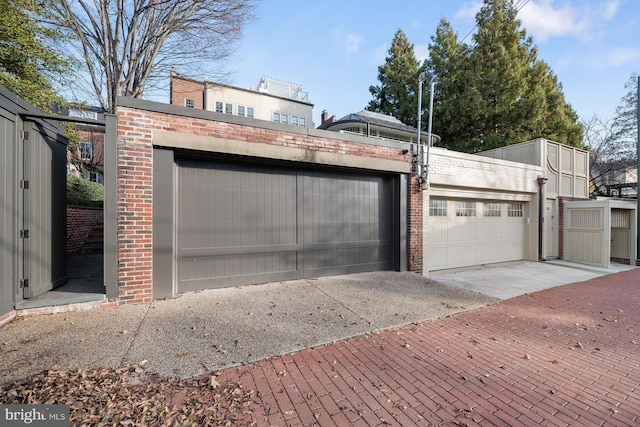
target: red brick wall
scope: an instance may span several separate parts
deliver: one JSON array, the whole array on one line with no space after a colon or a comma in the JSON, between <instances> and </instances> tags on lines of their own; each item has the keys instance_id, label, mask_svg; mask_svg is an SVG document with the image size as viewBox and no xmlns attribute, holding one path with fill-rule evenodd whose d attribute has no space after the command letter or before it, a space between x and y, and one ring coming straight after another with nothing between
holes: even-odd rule
<instances>
[{"instance_id":1,"label":"red brick wall","mask_svg":"<svg viewBox=\"0 0 640 427\"><path fill-rule=\"evenodd\" d=\"M194 100L194 109L204 109L204 86L202 83L172 75L170 82L170 104L186 107L185 99L189 98Z\"/></svg>"},{"instance_id":2,"label":"red brick wall","mask_svg":"<svg viewBox=\"0 0 640 427\"><path fill-rule=\"evenodd\" d=\"M410 178L408 193L408 219L407 223L408 229L407 234L409 263L409 271L421 274L423 273L423 191L417 177L412 175Z\"/></svg>"},{"instance_id":3,"label":"red brick wall","mask_svg":"<svg viewBox=\"0 0 640 427\"><path fill-rule=\"evenodd\" d=\"M306 149L312 151L336 153L406 162L410 162L410 156L398 149L273 130L141 110L121 106L118 110L118 162L119 166L118 187L118 286L120 304L144 302L152 300L152 275L153 249L152 234L153 182L152 133L154 129L258 143ZM411 271L422 274L422 193L416 180L412 178L409 191L408 212L409 265Z\"/></svg>"},{"instance_id":4,"label":"red brick wall","mask_svg":"<svg viewBox=\"0 0 640 427\"><path fill-rule=\"evenodd\" d=\"M67 218L66 222L67 232L67 256L71 257L77 255L84 245L94 224L103 221L103 212L102 208L95 208L76 206L67 206Z\"/></svg>"}]
</instances>

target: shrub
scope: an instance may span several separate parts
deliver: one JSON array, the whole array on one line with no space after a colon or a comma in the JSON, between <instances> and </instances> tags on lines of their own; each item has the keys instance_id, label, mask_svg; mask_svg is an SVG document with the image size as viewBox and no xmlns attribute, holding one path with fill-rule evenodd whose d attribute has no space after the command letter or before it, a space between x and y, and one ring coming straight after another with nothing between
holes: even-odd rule
<instances>
[{"instance_id":1,"label":"shrub","mask_svg":"<svg viewBox=\"0 0 640 427\"><path fill-rule=\"evenodd\" d=\"M67 204L94 207L102 207L104 198L104 189L103 185L77 177L68 175L67 178Z\"/></svg>"}]
</instances>

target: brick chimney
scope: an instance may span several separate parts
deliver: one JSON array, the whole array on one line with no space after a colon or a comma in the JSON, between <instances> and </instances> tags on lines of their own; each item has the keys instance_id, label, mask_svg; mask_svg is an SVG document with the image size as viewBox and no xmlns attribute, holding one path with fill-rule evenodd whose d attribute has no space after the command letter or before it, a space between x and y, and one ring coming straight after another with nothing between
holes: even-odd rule
<instances>
[{"instance_id":1,"label":"brick chimney","mask_svg":"<svg viewBox=\"0 0 640 427\"><path fill-rule=\"evenodd\" d=\"M328 110L323 110L321 114L321 123L318 129L325 129L335 122L336 120L336 116L334 115L333 114L330 118L327 111Z\"/></svg>"}]
</instances>

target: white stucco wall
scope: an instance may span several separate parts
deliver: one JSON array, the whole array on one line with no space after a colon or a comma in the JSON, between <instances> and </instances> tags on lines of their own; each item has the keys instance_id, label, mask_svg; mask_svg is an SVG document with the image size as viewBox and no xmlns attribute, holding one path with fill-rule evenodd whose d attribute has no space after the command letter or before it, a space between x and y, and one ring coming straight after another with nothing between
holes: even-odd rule
<instances>
[{"instance_id":1,"label":"white stucco wall","mask_svg":"<svg viewBox=\"0 0 640 427\"><path fill-rule=\"evenodd\" d=\"M237 114L237 106L241 105L254 108L254 118L269 121L271 121L273 112L285 113L291 116L296 116L305 118L305 128L314 127L312 120L312 113L313 105L297 101L269 95L270 94L226 86L212 84L207 89L207 103L206 110L215 111L215 101L234 104L234 110L233 114Z\"/></svg>"},{"instance_id":2,"label":"white stucco wall","mask_svg":"<svg viewBox=\"0 0 640 427\"><path fill-rule=\"evenodd\" d=\"M528 199L533 195L537 194L538 188L536 178L543 175L543 167L469 154L456 152L433 147L430 156L429 179L432 190L441 196L453 195L451 193L461 190L478 192L478 198L513 199L514 193L520 193L520 196Z\"/></svg>"}]
</instances>

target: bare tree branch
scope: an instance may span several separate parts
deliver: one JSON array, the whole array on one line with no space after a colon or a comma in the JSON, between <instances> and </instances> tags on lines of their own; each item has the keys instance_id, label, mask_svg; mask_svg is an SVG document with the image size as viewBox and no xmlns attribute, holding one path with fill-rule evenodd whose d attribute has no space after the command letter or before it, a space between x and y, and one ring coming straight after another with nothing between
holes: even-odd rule
<instances>
[{"instance_id":1,"label":"bare tree branch","mask_svg":"<svg viewBox=\"0 0 640 427\"><path fill-rule=\"evenodd\" d=\"M253 15L256 0L142 0L54 0L54 7L59 19L54 24L72 33L77 39L77 47L87 68L96 97L103 109L108 112L115 112L116 97L122 94L139 98L143 96L149 82L162 78L167 79L168 69L172 66L188 68L192 74L206 67L216 70L220 62L231 54L245 24Z\"/></svg>"}]
</instances>

